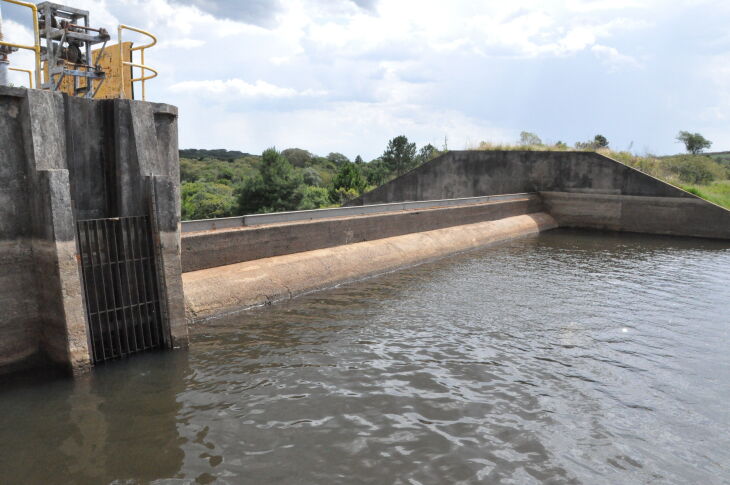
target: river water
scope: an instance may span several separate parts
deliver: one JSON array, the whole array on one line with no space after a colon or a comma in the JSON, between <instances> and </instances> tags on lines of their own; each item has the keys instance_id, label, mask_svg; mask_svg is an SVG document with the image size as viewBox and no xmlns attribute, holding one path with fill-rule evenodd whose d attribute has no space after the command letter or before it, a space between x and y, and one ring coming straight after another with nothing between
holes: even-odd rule
<instances>
[{"instance_id":1,"label":"river water","mask_svg":"<svg viewBox=\"0 0 730 485\"><path fill-rule=\"evenodd\" d=\"M711 241L557 230L464 254L195 327L189 352L162 352L107 365L80 379L8 385L0 392L0 482L5 483L290 483L313 484L590 483L730 483L730 245Z\"/></svg>"}]
</instances>

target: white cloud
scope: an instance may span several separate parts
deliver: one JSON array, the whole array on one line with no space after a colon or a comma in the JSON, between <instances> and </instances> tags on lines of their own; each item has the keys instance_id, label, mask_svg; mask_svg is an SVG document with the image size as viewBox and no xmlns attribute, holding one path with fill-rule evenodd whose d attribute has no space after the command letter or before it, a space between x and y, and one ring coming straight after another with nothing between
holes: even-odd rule
<instances>
[{"instance_id":1,"label":"white cloud","mask_svg":"<svg viewBox=\"0 0 730 485\"><path fill-rule=\"evenodd\" d=\"M304 96L321 96L326 94L326 91L308 89L304 90L298 90L288 87L282 87L261 80L257 80L252 84L237 78L236 79L218 80L183 81L170 86L170 90L177 93L191 93L201 96L206 96L248 98L290 98Z\"/></svg>"},{"instance_id":2,"label":"white cloud","mask_svg":"<svg viewBox=\"0 0 730 485\"><path fill-rule=\"evenodd\" d=\"M191 49L201 47L206 45L206 41L201 39L185 38L180 38L176 39L164 40L157 45L161 48L172 48Z\"/></svg>"},{"instance_id":3,"label":"white cloud","mask_svg":"<svg viewBox=\"0 0 730 485\"><path fill-rule=\"evenodd\" d=\"M637 60L630 56L622 54L616 49L612 47L596 44L591 47L591 51L606 62L610 69L615 71L625 67L637 68L642 66Z\"/></svg>"}]
</instances>

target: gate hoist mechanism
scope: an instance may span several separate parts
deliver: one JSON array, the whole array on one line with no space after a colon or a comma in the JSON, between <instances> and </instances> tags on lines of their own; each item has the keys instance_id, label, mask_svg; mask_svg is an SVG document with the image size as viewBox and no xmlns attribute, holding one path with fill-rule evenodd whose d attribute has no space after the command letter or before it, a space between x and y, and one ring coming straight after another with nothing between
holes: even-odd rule
<instances>
[{"instance_id":1,"label":"gate hoist mechanism","mask_svg":"<svg viewBox=\"0 0 730 485\"><path fill-rule=\"evenodd\" d=\"M143 100L145 97L145 82L157 76L156 70L144 64L145 49L154 46L157 40L155 36L143 30L120 24L117 29L117 44L108 46L111 36L105 28L91 26L89 11L49 2L42 2L37 5L17 0L0 0L0 5L7 3L31 9L34 31L34 45L26 45L3 41L2 26L0 18L0 85L8 84L5 70L21 71L28 74L30 87L63 92L73 96L92 98L134 98L134 82L141 82ZM35 55L35 71L8 66L8 56L19 49L32 50ZM131 42L123 42L122 37L124 29L148 36L152 42L135 47ZM133 63L132 56L136 50L140 53L140 63ZM140 75L135 78L134 69L139 69Z\"/></svg>"}]
</instances>

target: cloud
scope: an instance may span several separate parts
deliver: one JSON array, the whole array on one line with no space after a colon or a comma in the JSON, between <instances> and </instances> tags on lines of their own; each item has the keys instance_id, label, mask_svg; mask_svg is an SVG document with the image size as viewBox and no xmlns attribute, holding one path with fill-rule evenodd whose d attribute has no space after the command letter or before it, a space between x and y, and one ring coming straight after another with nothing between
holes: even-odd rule
<instances>
[{"instance_id":1,"label":"cloud","mask_svg":"<svg viewBox=\"0 0 730 485\"><path fill-rule=\"evenodd\" d=\"M276 16L282 9L281 1L275 0L173 0L176 4L189 5L196 7L201 11L218 18L233 20L265 27L274 27Z\"/></svg>"},{"instance_id":2,"label":"cloud","mask_svg":"<svg viewBox=\"0 0 730 485\"><path fill-rule=\"evenodd\" d=\"M146 53L146 63L160 70L160 76L147 84L147 98L180 106L181 143L214 145L255 151L269 144L285 146L298 144L316 151L360 151L363 156L377 155L388 138L404 133L417 141L441 144L446 133L456 148L483 140L514 140L523 128L549 139L578 140L600 131L616 144L674 148L673 134L688 123L707 133L730 133L726 68L725 51L730 8L725 0L676 0L669 9L661 0L514 0L507 2L420 0L74 0L76 5L91 11L92 24L113 30L120 21L156 33L161 43ZM5 34L26 42L32 39L27 12L3 6ZM18 52L10 60L19 67L33 67L31 54ZM627 122L624 115L628 105L638 113ZM12 82L24 83L22 74Z\"/></svg>"},{"instance_id":3,"label":"cloud","mask_svg":"<svg viewBox=\"0 0 730 485\"><path fill-rule=\"evenodd\" d=\"M297 90L293 88L285 87L281 87L262 80L258 80L252 84L240 79L230 79L226 80L213 80L185 81L174 84L170 86L170 90L177 93L193 93L197 95L230 98L271 98L275 99L286 98L320 96L326 94L326 91L308 89L304 90Z\"/></svg>"},{"instance_id":4,"label":"cloud","mask_svg":"<svg viewBox=\"0 0 730 485\"><path fill-rule=\"evenodd\" d=\"M191 49L204 46L206 43L206 41L201 39L185 38L179 38L177 39L163 40L157 45L161 48L172 48Z\"/></svg>"},{"instance_id":5,"label":"cloud","mask_svg":"<svg viewBox=\"0 0 730 485\"><path fill-rule=\"evenodd\" d=\"M625 67L634 68L642 67L640 62L630 56L622 54L616 49L612 47L596 44L591 47L592 52L606 63L613 72Z\"/></svg>"}]
</instances>

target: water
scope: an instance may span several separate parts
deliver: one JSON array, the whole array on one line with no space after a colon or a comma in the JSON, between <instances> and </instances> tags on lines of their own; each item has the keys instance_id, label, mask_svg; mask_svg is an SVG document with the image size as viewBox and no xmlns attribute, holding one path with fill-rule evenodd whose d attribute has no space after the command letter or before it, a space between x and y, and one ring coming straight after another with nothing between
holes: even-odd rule
<instances>
[{"instance_id":1,"label":"water","mask_svg":"<svg viewBox=\"0 0 730 485\"><path fill-rule=\"evenodd\" d=\"M730 483L730 244L699 240L557 231L450 258L195 328L190 351L151 354L101 368L85 378L7 387L0 394L0 481L7 483L300 483L304 484L587 483Z\"/></svg>"}]
</instances>

